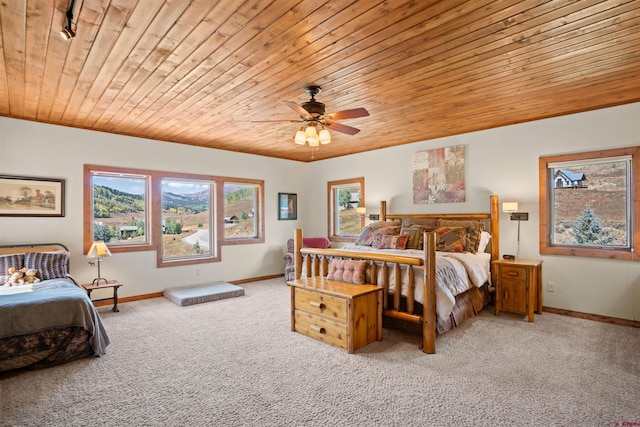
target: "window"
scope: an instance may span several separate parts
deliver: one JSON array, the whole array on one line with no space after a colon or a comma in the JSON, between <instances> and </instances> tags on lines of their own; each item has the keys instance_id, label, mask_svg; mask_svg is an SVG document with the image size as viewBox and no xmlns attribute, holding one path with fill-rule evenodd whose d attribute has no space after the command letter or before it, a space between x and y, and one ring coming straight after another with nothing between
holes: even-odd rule
<instances>
[{"instance_id":1,"label":"window","mask_svg":"<svg viewBox=\"0 0 640 427\"><path fill-rule=\"evenodd\" d=\"M175 262L187 259L201 259L214 257L216 253L214 211L211 204L212 199L211 195L215 193L215 182L201 180L164 177L161 182L161 206L162 262Z\"/></svg>"},{"instance_id":2,"label":"window","mask_svg":"<svg viewBox=\"0 0 640 427\"><path fill-rule=\"evenodd\" d=\"M264 242L262 225L262 187L259 182L249 182L248 180L233 182L227 179L224 184L224 239L226 244L231 244L253 242Z\"/></svg>"},{"instance_id":3,"label":"window","mask_svg":"<svg viewBox=\"0 0 640 427\"><path fill-rule=\"evenodd\" d=\"M110 250L114 252L133 250L147 250L151 249L150 212L150 187L151 177L142 171L107 168L97 170L85 169L85 179L89 181L85 188L85 219L85 227L84 250L87 252L93 241L103 241L108 243Z\"/></svg>"},{"instance_id":4,"label":"window","mask_svg":"<svg viewBox=\"0 0 640 427\"><path fill-rule=\"evenodd\" d=\"M112 252L156 250L158 267L220 261L220 245L264 243L263 203L264 181L202 175L163 172L90 165L85 165L84 251L88 250L94 240L104 240Z\"/></svg>"},{"instance_id":5,"label":"window","mask_svg":"<svg viewBox=\"0 0 640 427\"><path fill-rule=\"evenodd\" d=\"M348 180L328 182L329 228L329 239L336 241L355 241L360 234L364 225L364 215L359 214L356 210L356 208L365 206L364 191L364 178L357 178Z\"/></svg>"},{"instance_id":6,"label":"window","mask_svg":"<svg viewBox=\"0 0 640 427\"><path fill-rule=\"evenodd\" d=\"M539 161L540 175L540 254L548 254L630 259L638 244L640 227L635 220L634 200L638 200L640 193L638 186L639 161L640 147L632 147L592 152L541 157Z\"/></svg>"}]
</instances>

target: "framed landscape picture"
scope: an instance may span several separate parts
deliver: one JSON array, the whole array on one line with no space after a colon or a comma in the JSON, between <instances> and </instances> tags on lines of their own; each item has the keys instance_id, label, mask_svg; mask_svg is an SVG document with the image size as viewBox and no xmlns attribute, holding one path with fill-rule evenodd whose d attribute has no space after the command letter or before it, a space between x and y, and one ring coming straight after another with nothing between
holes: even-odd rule
<instances>
[{"instance_id":1,"label":"framed landscape picture","mask_svg":"<svg viewBox=\"0 0 640 427\"><path fill-rule=\"evenodd\" d=\"M291 193L278 193L278 220L293 220L297 219L297 194Z\"/></svg>"},{"instance_id":2,"label":"framed landscape picture","mask_svg":"<svg viewBox=\"0 0 640 427\"><path fill-rule=\"evenodd\" d=\"M64 217L64 187L65 181L61 179L9 176L0 176L0 216L37 217Z\"/></svg>"}]
</instances>

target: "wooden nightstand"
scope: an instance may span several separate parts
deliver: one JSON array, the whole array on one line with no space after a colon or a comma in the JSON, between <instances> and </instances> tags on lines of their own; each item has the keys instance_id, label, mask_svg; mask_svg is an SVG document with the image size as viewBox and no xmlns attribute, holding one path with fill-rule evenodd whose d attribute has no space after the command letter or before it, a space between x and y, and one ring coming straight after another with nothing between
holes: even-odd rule
<instances>
[{"instance_id":1,"label":"wooden nightstand","mask_svg":"<svg viewBox=\"0 0 640 427\"><path fill-rule=\"evenodd\" d=\"M354 284L329 280L320 276L303 279L288 281L291 291L291 329L318 340L345 349L350 353L376 340L380 341L382 337L382 287L366 284Z\"/></svg>"},{"instance_id":2,"label":"wooden nightstand","mask_svg":"<svg viewBox=\"0 0 640 427\"><path fill-rule=\"evenodd\" d=\"M112 311L119 312L118 305L118 296L117 292L119 287L124 285L116 280L112 280L107 282L100 282L97 284L92 283L86 284L81 285L87 292L88 297L91 299L91 291L98 289L102 289L113 288L113 297L100 299L96 300L92 300L93 303L103 301L109 301L113 300L114 304Z\"/></svg>"},{"instance_id":3,"label":"wooden nightstand","mask_svg":"<svg viewBox=\"0 0 640 427\"><path fill-rule=\"evenodd\" d=\"M534 311L541 315L542 311L542 260L517 259L512 261L504 260L498 260L492 262L496 272L495 314L498 316L501 310L518 313L527 314L529 323L534 321Z\"/></svg>"}]
</instances>

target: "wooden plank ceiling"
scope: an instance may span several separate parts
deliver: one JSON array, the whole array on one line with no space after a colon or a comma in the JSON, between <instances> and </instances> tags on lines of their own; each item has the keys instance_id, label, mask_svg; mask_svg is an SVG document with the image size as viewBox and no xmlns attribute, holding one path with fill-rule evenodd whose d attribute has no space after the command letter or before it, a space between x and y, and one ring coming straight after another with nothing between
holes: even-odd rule
<instances>
[{"instance_id":1,"label":"wooden plank ceiling","mask_svg":"<svg viewBox=\"0 0 640 427\"><path fill-rule=\"evenodd\" d=\"M61 36L68 0L13 0L0 2L0 115L35 121L307 162L527 121L640 101L640 0L581 0L577 1L505 0L384 1L372 0L218 0L75 0L73 23L77 36L67 42ZM313 84L323 87L316 99L326 104L327 112L363 107L369 111L370 117L345 119L339 122L362 130L353 136L331 131L333 142L313 149L292 142L299 116L281 101L308 102L304 87Z\"/></svg>"}]
</instances>

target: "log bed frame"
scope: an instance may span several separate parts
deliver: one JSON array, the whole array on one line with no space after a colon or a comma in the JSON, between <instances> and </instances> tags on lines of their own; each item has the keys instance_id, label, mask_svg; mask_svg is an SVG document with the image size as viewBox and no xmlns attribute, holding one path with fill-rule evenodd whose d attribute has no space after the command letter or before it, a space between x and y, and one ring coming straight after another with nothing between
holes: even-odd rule
<instances>
[{"instance_id":1,"label":"log bed frame","mask_svg":"<svg viewBox=\"0 0 640 427\"><path fill-rule=\"evenodd\" d=\"M414 257L383 254L355 252L335 249L302 248L302 229L296 229L294 236L295 279L301 279L304 264L306 277L327 276L330 260L334 258L367 260L371 272L372 284L383 287L383 316L422 325L422 348L425 353L434 354L436 335L436 305L435 301L436 289L435 277L436 245L435 233L427 231L424 235L424 260ZM380 201L380 220L425 219L447 219L489 221L491 239L489 245L492 260L499 259L499 221L498 196L490 195L490 213L430 214L387 214L385 201ZM393 307L389 307L388 299L390 275L394 273L395 283L400 283L401 266L408 266L409 286L407 287L406 308L401 307L401 292L393 293ZM415 280L413 266L423 266L424 300L422 313L415 313ZM382 283L377 283L377 268L382 270ZM493 267L491 271L492 283L495 283Z\"/></svg>"}]
</instances>

